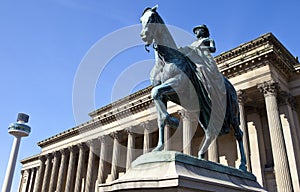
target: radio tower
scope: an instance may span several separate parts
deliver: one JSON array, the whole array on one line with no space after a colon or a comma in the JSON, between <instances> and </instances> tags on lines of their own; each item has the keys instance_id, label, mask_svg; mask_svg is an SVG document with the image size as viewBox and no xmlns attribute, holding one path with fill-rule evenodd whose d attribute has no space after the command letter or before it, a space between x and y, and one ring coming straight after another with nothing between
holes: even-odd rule
<instances>
[{"instance_id":1,"label":"radio tower","mask_svg":"<svg viewBox=\"0 0 300 192\"><path fill-rule=\"evenodd\" d=\"M29 117L28 115L23 113L19 113L18 115L17 122L15 123L10 124L8 129L8 133L14 136L13 146L12 147L10 157L8 164L4 181L2 189L2 192L10 192L16 163L17 158L21 139L21 137L24 137L28 136L31 130L30 126L29 126L25 123L28 123Z\"/></svg>"}]
</instances>

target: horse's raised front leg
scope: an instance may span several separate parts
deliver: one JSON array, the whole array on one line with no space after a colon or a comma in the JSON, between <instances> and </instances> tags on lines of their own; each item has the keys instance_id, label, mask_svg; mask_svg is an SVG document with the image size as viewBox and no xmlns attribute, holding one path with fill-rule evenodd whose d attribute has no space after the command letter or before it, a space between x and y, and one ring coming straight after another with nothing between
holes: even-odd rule
<instances>
[{"instance_id":1,"label":"horse's raised front leg","mask_svg":"<svg viewBox=\"0 0 300 192\"><path fill-rule=\"evenodd\" d=\"M151 95L154 101L158 116L157 120L158 122L159 134L158 143L156 147L155 147L153 151L159 151L163 150L164 146L164 129L166 125L167 124L171 126L173 128L178 127L179 123L178 119L174 117L171 117L167 111L167 96L171 96L176 93L172 87L168 85L160 84L162 85L157 86L152 89Z\"/></svg>"}]
</instances>

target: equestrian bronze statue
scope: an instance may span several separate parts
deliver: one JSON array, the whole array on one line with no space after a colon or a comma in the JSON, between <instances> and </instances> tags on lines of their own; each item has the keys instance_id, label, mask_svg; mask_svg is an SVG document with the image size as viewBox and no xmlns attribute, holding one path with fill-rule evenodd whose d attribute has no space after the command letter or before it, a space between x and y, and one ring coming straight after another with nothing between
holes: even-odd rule
<instances>
[{"instance_id":1,"label":"equestrian bronze statue","mask_svg":"<svg viewBox=\"0 0 300 192\"><path fill-rule=\"evenodd\" d=\"M205 135L197 157L202 160L211 143L220 135L229 132L231 127L234 131L239 145L241 160L240 169L246 170L246 161L242 138L243 134L240 128L239 110L237 96L236 92L233 86L219 71L214 59L211 55L211 52L215 52L215 43L209 36L208 29L205 24L194 28L194 32L198 39L189 46L181 48L177 47L173 38L167 27L160 16L157 12L157 7L152 8L146 8L140 19L142 26L142 30L140 36L145 43L146 51L151 44L155 51L155 57L156 61L150 75L150 80L153 86L151 94L157 111L157 117L159 132L158 144L153 151L161 151L164 147L164 130L166 125L176 129L179 125L179 120L175 117L171 116L167 111L167 102L171 101L181 106L187 110L197 113L198 121L199 125L203 128Z\"/></svg>"}]
</instances>

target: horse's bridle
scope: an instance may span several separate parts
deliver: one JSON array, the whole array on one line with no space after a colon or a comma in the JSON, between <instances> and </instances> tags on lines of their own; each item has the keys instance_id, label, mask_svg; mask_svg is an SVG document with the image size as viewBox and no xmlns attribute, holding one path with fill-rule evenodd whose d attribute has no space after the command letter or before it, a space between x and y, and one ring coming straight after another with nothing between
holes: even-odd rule
<instances>
[{"instance_id":1,"label":"horse's bridle","mask_svg":"<svg viewBox=\"0 0 300 192\"><path fill-rule=\"evenodd\" d=\"M158 14L154 11L152 11L153 13L149 18L145 26L149 24L151 24L155 23L155 22L153 18L153 14ZM145 44L144 46L146 51L149 52L151 51L147 48L152 44ZM157 44L153 43L153 49L156 50L157 48ZM151 10L151 8L147 8L145 9L143 15L146 11Z\"/></svg>"}]
</instances>

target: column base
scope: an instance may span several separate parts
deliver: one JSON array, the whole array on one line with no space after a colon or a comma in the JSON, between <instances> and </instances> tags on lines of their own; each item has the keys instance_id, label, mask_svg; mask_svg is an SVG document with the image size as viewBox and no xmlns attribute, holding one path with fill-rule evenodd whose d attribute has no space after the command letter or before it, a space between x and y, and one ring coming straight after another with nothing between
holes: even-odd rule
<instances>
[{"instance_id":1,"label":"column base","mask_svg":"<svg viewBox=\"0 0 300 192\"><path fill-rule=\"evenodd\" d=\"M99 185L99 191L124 191L128 192L139 191L147 192L159 190L161 192L182 191L186 192L205 191L241 192L242 191L266 191L258 183L255 176L251 173L205 160L200 160L194 157L173 151L163 151L161 152L153 152L145 154L136 159L132 164L132 167L120 178L112 182Z\"/></svg>"}]
</instances>

